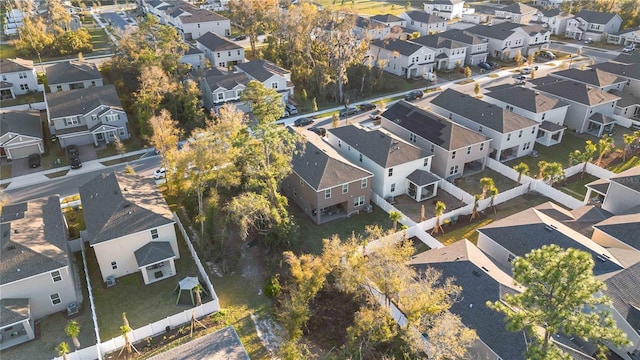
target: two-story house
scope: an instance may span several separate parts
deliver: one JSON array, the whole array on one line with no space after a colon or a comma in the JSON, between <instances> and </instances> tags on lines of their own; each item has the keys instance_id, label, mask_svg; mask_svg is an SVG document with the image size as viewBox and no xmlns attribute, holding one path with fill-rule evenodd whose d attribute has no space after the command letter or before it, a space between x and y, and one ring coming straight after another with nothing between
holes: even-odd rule
<instances>
[{"instance_id":1,"label":"two-story house","mask_svg":"<svg viewBox=\"0 0 640 360\"><path fill-rule=\"evenodd\" d=\"M473 34L488 42L488 51L490 56L497 58L506 60L513 59L519 51L524 56L525 37L522 33L513 30L521 25L508 22L492 25L494 26L478 25L464 30L468 33Z\"/></svg>"},{"instance_id":2,"label":"two-story house","mask_svg":"<svg viewBox=\"0 0 640 360\"><path fill-rule=\"evenodd\" d=\"M520 26L514 29L514 32L521 34L524 40L524 44L523 55L535 54L535 53L548 48L550 43L550 38L551 32L542 25L531 24L533 25Z\"/></svg>"},{"instance_id":3,"label":"two-story house","mask_svg":"<svg viewBox=\"0 0 640 360\"><path fill-rule=\"evenodd\" d=\"M419 44L409 41L397 39L388 39L384 40L376 40L372 41L366 56L366 60L370 65L375 66L395 75L407 78L425 75L433 70L435 59L435 52Z\"/></svg>"},{"instance_id":4,"label":"two-story house","mask_svg":"<svg viewBox=\"0 0 640 360\"><path fill-rule=\"evenodd\" d=\"M535 8L525 4L516 2L512 4L505 7L501 8L495 10L495 16L492 21L492 25L503 22L507 21L520 24L526 25L532 20L533 16L537 14L538 10Z\"/></svg>"},{"instance_id":5,"label":"two-story house","mask_svg":"<svg viewBox=\"0 0 640 360\"><path fill-rule=\"evenodd\" d=\"M489 154L491 139L484 135L471 130L437 114L422 109L404 101L400 101L390 107L382 113L381 125L386 130L434 155L431 168L433 173L445 178L455 178L467 173L477 172L484 168L486 159Z\"/></svg>"},{"instance_id":6,"label":"two-story house","mask_svg":"<svg viewBox=\"0 0 640 360\"><path fill-rule=\"evenodd\" d=\"M428 0L423 3L423 8L425 12L433 15L438 16L447 20L452 20L456 18L461 18L463 13L465 0Z\"/></svg>"},{"instance_id":7,"label":"two-story house","mask_svg":"<svg viewBox=\"0 0 640 360\"><path fill-rule=\"evenodd\" d=\"M435 55L435 70L450 70L464 65L467 57L466 52L468 48L467 45L447 38L442 37L438 34L433 35L427 35L411 40L414 42L423 46L432 51Z\"/></svg>"},{"instance_id":8,"label":"two-story house","mask_svg":"<svg viewBox=\"0 0 640 360\"><path fill-rule=\"evenodd\" d=\"M5 157L9 160L13 160L27 157L31 154L41 154L45 152L43 130L43 124L39 110L9 110L0 112L0 156Z\"/></svg>"},{"instance_id":9,"label":"two-story house","mask_svg":"<svg viewBox=\"0 0 640 360\"><path fill-rule=\"evenodd\" d=\"M266 88L270 88L276 90L282 97L282 101L287 103L290 97L293 97L294 93L294 85L291 79L291 72L282 68L267 60L253 60L248 62L237 64L235 67L236 71L247 75L250 80L255 80L263 83Z\"/></svg>"},{"instance_id":10,"label":"two-story house","mask_svg":"<svg viewBox=\"0 0 640 360\"><path fill-rule=\"evenodd\" d=\"M360 39L374 40L375 39L381 39L385 38L389 36L391 32L391 27L387 25L369 18L361 16L357 16L354 31Z\"/></svg>"},{"instance_id":11,"label":"two-story house","mask_svg":"<svg viewBox=\"0 0 640 360\"><path fill-rule=\"evenodd\" d=\"M231 73L224 74L216 69L211 69L205 74L201 80L201 89L203 96L203 102L205 107L209 110L216 110L221 106L229 102L235 102L239 101L241 93L245 88L248 82L251 80L247 74L243 72Z\"/></svg>"},{"instance_id":12,"label":"two-story house","mask_svg":"<svg viewBox=\"0 0 640 360\"><path fill-rule=\"evenodd\" d=\"M322 141L314 138L307 141L303 150L294 155L292 161L292 173L282 182L281 191L298 205L301 210L317 224L321 224L333 220L346 217L364 210L370 207L372 174L368 171L351 163Z\"/></svg>"},{"instance_id":13,"label":"two-story house","mask_svg":"<svg viewBox=\"0 0 640 360\"><path fill-rule=\"evenodd\" d=\"M424 11L413 10L401 14L398 16L406 20L406 27L411 30L420 34L420 36L439 33L447 30L447 21L443 18Z\"/></svg>"},{"instance_id":14,"label":"two-story house","mask_svg":"<svg viewBox=\"0 0 640 360\"><path fill-rule=\"evenodd\" d=\"M392 28L397 27L402 28L406 27L407 20L392 14L382 14L380 15L375 15L370 17L369 20L377 22L382 24L387 27Z\"/></svg>"},{"instance_id":15,"label":"two-story house","mask_svg":"<svg viewBox=\"0 0 640 360\"><path fill-rule=\"evenodd\" d=\"M547 10L539 11L534 18L532 22L537 24L546 25L546 28L554 35L563 35L566 31L567 21L573 17L573 15L563 12L557 8Z\"/></svg>"},{"instance_id":16,"label":"two-story house","mask_svg":"<svg viewBox=\"0 0 640 360\"><path fill-rule=\"evenodd\" d=\"M574 18L568 20L564 36L578 40L591 40L596 41L607 40L604 36L607 34L614 34L619 32L622 23L622 19L618 14L585 10L581 10L576 14Z\"/></svg>"},{"instance_id":17,"label":"two-story house","mask_svg":"<svg viewBox=\"0 0 640 360\"><path fill-rule=\"evenodd\" d=\"M488 52L488 41L468 32L458 29L450 29L437 35L441 38L447 39L466 46L465 57L464 64L476 65L487 60Z\"/></svg>"},{"instance_id":18,"label":"two-story house","mask_svg":"<svg viewBox=\"0 0 640 360\"><path fill-rule=\"evenodd\" d=\"M196 47L201 50L210 61L213 66L228 68L243 62L245 58L244 49L243 47L216 34L211 32L208 32L196 39Z\"/></svg>"},{"instance_id":19,"label":"two-story house","mask_svg":"<svg viewBox=\"0 0 640 360\"><path fill-rule=\"evenodd\" d=\"M633 62L634 56L622 54L615 58L620 61L630 62L626 64L612 61L589 66L593 69L601 70L614 75L626 81L622 90L613 92L622 98L616 104L614 114L622 116L631 120L636 127L640 127L640 100L636 94L640 94L640 60ZM636 57L640 58L637 54Z\"/></svg>"},{"instance_id":20,"label":"two-story house","mask_svg":"<svg viewBox=\"0 0 640 360\"><path fill-rule=\"evenodd\" d=\"M86 233L83 237L94 250L102 278L105 282L110 278L114 279L131 274L141 273L144 284L150 284L176 275L175 262L180 256L172 213L153 179L140 177L139 175L116 172L100 174L79 187L79 191L84 217L88 219Z\"/></svg>"},{"instance_id":21,"label":"two-story house","mask_svg":"<svg viewBox=\"0 0 640 360\"><path fill-rule=\"evenodd\" d=\"M531 88L516 86L508 86L501 88L488 88L489 92L484 94L483 100L496 105L532 120L539 124L536 138L536 142L545 146L549 146L561 143L565 129L564 122L569 104L555 97L548 96Z\"/></svg>"},{"instance_id":22,"label":"two-story house","mask_svg":"<svg viewBox=\"0 0 640 360\"><path fill-rule=\"evenodd\" d=\"M603 196L602 205L603 209L615 215L620 215L639 212L638 207L640 203L640 167L635 167L615 175L608 179L598 180L587 185L587 190L586 199L590 199L593 191Z\"/></svg>"},{"instance_id":23,"label":"two-story house","mask_svg":"<svg viewBox=\"0 0 640 360\"><path fill-rule=\"evenodd\" d=\"M128 118L122 107L114 85L106 85L105 86L56 92L47 95L46 99L48 112L48 121L51 134L56 136L61 147L65 147L71 144L79 145L92 144L97 147L102 143L111 143L116 135L120 140L129 139L129 133L127 127Z\"/></svg>"},{"instance_id":24,"label":"two-story house","mask_svg":"<svg viewBox=\"0 0 640 360\"><path fill-rule=\"evenodd\" d=\"M568 80L562 80L548 76L547 77L531 80L531 83L535 85L535 90L552 97L555 97L570 105L567 112L564 124L568 127L575 130L579 133L587 132L596 136L600 137L603 133L608 132L614 127L615 120L609 116L614 113L615 106L620 97L579 82Z\"/></svg>"},{"instance_id":25,"label":"two-story house","mask_svg":"<svg viewBox=\"0 0 640 360\"><path fill-rule=\"evenodd\" d=\"M205 56L205 52L189 43L187 43L188 47L184 54L182 56L180 60L181 63L187 64L191 65L191 69L197 72L202 71L206 68Z\"/></svg>"},{"instance_id":26,"label":"two-story house","mask_svg":"<svg viewBox=\"0 0 640 360\"><path fill-rule=\"evenodd\" d=\"M90 62L70 60L70 61L57 63L51 66L46 69L47 81L51 92L65 91L99 86L103 86L103 78L96 65Z\"/></svg>"},{"instance_id":27,"label":"two-story house","mask_svg":"<svg viewBox=\"0 0 640 360\"><path fill-rule=\"evenodd\" d=\"M176 28L183 39L188 40L197 39L206 33L209 32L222 36L226 36L230 35L231 24L229 19L214 12L204 9L198 8L186 2L181 1L176 4L180 11L170 21Z\"/></svg>"},{"instance_id":28,"label":"two-story house","mask_svg":"<svg viewBox=\"0 0 640 360\"><path fill-rule=\"evenodd\" d=\"M39 91L39 87L35 67L34 69L33 61L19 58L12 59L9 58L5 59L0 59L0 99L14 99L16 96L25 94L31 91Z\"/></svg>"},{"instance_id":29,"label":"two-story house","mask_svg":"<svg viewBox=\"0 0 640 360\"><path fill-rule=\"evenodd\" d=\"M2 259L0 265L0 350L34 339L35 322L48 315L66 310L69 304L78 302L80 298L75 281L76 276L68 245L67 225L61 210L59 197L52 196L26 202L7 205L2 208L0 227L2 235L0 243L0 252Z\"/></svg>"},{"instance_id":30,"label":"two-story house","mask_svg":"<svg viewBox=\"0 0 640 360\"><path fill-rule=\"evenodd\" d=\"M607 42L615 44L627 46L630 45L635 44L636 48L640 48L640 27L636 27L634 28L626 29L615 34L609 34L608 39L607 37Z\"/></svg>"},{"instance_id":31,"label":"two-story house","mask_svg":"<svg viewBox=\"0 0 640 360\"><path fill-rule=\"evenodd\" d=\"M444 91L431 101L430 110L470 129L474 130L492 139L490 157L499 161L505 161L527 155L532 152L537 135L539 124L536 122L516 113L457 91L450 88Z\"/></svg>"},{"instance_id":32,"label":"two-story house","mask_svg":"<svg viewBox=\"0 0 640 360\"><path fill-rule=\"evenodd\" d=\"M627 80L609 72L597 68L593 68L582 70L576 68L572 68L555 72L551 72L550 75L561 79L573 81L585 84L606 92L613 90L619 91L623 90Z\"/></svg>"},{"instance_id":33,"label":"two-story house","mask_svg":"<svg viewBox=\"0 0 640 360\"><path fill-rule=\"evenodd\" d=\"M328 130L327 142L337 151L353 163L366 169L374 175L371 186L373 191L384 198L393 197L406 194L418 202L436 196L440 179L430 173L432 155L417 147L384 130L379 129L370 131L356 125L349 125Z\"/></svg>"}]
</instances>

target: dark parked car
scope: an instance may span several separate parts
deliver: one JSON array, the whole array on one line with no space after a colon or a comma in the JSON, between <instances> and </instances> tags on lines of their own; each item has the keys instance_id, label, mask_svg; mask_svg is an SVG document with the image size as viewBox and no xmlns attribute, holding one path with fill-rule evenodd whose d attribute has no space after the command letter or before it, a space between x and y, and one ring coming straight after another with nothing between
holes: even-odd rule
<instances>
[{"instance_id":1,"label":"dark parked car","mask_svg":"<svg viewBox=\"0 0 640 360\"><path fill-rule=\"evenodd\" d=\"M501 65L495 62L487 62L491 67L491 69L498 69L502 66Z\"/></svg>"},{"instance_id":2,"label":"dark parked car","mask_svg":"<svg viewBox=\"0 0 640 360\"><path fill-rule=\"evenodd\" d=\"M304 117L300 117L302 118L299 118L294 121L294 125L299 127L301 126L305 126L313 123L313 120L309 118Z\"/></svg>"},{"instance_id":3,"label":"dark parked car","mask_svg":"<svg viewBox=\"0 0 640 360\"><path fill-rule=\"evenodd\" d=\"M236 41L239 41L247 39L247 35L241 34L243 35L239 35L233 39Z\"/></svg>"},{"instance_id":4,"label":"dark parked car","mask_svg":"<svg viewBox=\"0 0 640 360\"><path fill-rule=\"evenodd\" d=\"M481 69L488 70L492 70L492 67L489 63L485 62L479 62L478 65Z\"/></svg>"},{"instance_id":5,"label":"dark parked car","mask_svg":"<svg viewBox=\"0 0 640 360\"><path fill-rule=\"evenodd\" d=\"M358 113L358 108L354 107L348 107L345 109L340 110L339 115L342 117L344 117Z\"/></svg>"},{"instance_id":6,"label":"dark parked car","mask_svg":"<svg viewBox=\"0 0 640 360\"><path fill-rule=\"evenodd\" d=\"M35 153L28 156L28 164L30 168L36 168L40 166L41 164L41 159L40 154Z\"/></svg>"},{"instance_id":7,"label":"dark parked car","mask_svg":"<svg viewBox=\"0 0 640 360\"><path fill-rule=\"evenodd\" d=\"M412 91L406 95L405 94L405 99L406 101L410 101L418 99L423 97L424 94L422 90L415 90L413 91Z\"/></svg>"},{"instance_id":8,"label":"dark parked car","mask_svg":"<svg viewBox=\"0 0 640 360\"><path fill-rule=\"evenodd\" d=\"M363 103L365 104L361 104L359 107L361 111L368 111L376 109L376 105L371 103Z\"/></svg>"},{"instance_id":9,"label":"dark parked car","mask_svg":"<svg viewBox=\"0 0 640 360\"><path fill-rule=\"evenodd\" d=\"M308 129L322 137L326 136L327 130L324 128L316 127L312 127Z\"/></svg>"},{"instance_id":10,"label":"dark parked car","mask_svg":"<svg viewBox=\"0 0 640 360\"><path fill-rule=\"evenodd\" d=\"M287 104L286 106L285 104L285 116L290 116L298 114L298 110L295 106L291 104Z\"/></svg>"},{"instance_id":11,"label":"dark parked car","mask_svg":"<svg viewBox=\"0 0 640 360\"><path fill-rule=\"evenodd\" d=\"M69 161L71 169L77 169L81 167L82 167L82 163L79 158L78 156L71 157Z\"/></svg>"},{"instance_id":12,"label":"dark parked car","mask_svg":"<svg viewBox=\"0 0 640 360\"><path fill-rule=\"evenodd\" d=\"M69 158L80 155L79 154L79 151L77 145L75 145L71 144L73 145L68 145L66 148L67 153Z\"/></svg>"}]
</instances>

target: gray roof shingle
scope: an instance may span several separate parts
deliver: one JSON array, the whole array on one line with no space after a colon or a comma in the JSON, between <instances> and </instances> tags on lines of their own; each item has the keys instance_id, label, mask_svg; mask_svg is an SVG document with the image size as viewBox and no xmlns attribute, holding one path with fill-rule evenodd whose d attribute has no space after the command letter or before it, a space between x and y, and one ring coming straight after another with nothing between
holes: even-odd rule
<instances>
[{"instance_id":1,"label":"gray roof shingle","mask_svg":"<svg viewBox=\"0 0 640 360\"><path fill-rule=\"evenodd\" d=\"M414 42L428 47L437 49L441 48L452 49L462 48L466 48L466 45L460 42L452 40L448 38L443 37L439 34L432 35L427 35L411 40Z\"/></svg>"},{"instance_id":2,"label":"gray roof shingle","mask_svg":"<svg viewBox=\"0 0 640 360\"><path fill-rule=\"evenodd\" d=\"M453 113L455 113L472 121L497 131L504 134L538 125L538 123L525 117L492 104L452 89L448 89L443 92L433 99L431 103Z\"/></svg>"},{"instance_id":3,"label":"gray roof shingle","mask_svg":"<svg viewBox=\"0 0 640 360\"><path fill-rule=\"evenodd\" d=\"M514 14L535 14L537 11L537 9L528 5L520 3L514 3L503 8L499 9L499 11L508 12Z\"/></svg>"},{"instance_id":4,"label":"gray roof shingle","mask_svg":"<svg viewBox=\"0 0 640 360\"><path fill-rule=\"evenodd\" d=\"M407 180L411 181L413 183L418 186L422 186L437 182L440 180L438 177L431 173L423 170L418 170L413 171L413 172L407 176Z\"/></svg>"},{"instance_id":5,"label":"gray roof shingle","mask_svg":"<svg viewBox=\"0 0 640 360\"><path fill-rule=\"evenodd\" d=\"M506 22L498 24L489 26L487 25L477 25L472 27L465 30L466 32L484 37L504 40L513 34L515 28L523 26L516 23Z\"/></svg>"},{"instance_id":6,"label":"gray roof shingle","mask_svg":"<svg viewBox=\"0 0 640 360\"><path fill-rule=\"evenodd\" d=\"M634 190L640 193L640 165L632 168L621 173L615 175L610 178L610 180L615 182L619 184Z\"/></svg>"},{"instance_id":7,"label":"gray roof shingle","mask_svg":"<svg viewBox=\"0 0 640 360\"><path fill-rule=\"evenodd\" d=\"M228 89L226 90L232 89L238 85L246 85L250 80L246 73L230 73L232 74L220 75L206 76L204 80L206 81L212 91L219 88Z\"/></svg>"},{"instance_id":8,"label":"gray roof shingle","mask_svg":"<svg viewBox=\"0 0 640 360\"><path fill-rule=\"evenodd\" d=\"M602 87L618 83L623 83L625 80L609 72L595 68L583 70L572 68L573 69L568 69L551 73L552 76L563 78L599 87Z\"/></svg>"},{"instance_id":9,"label":"gray roof shingle","mask_svg":"<svg viewBox=\"0 0 640 360\"><path fill-rule=\"evenodd\" d=\"M246 73L253 78L261 82L266 81L275 75L279 76L283 78L291 72L282 68L267 60L260 60L253 60L248 62L234 65L239 69Z\"/></svg>"},{"instance_id":10,"label":"gray roof shingle","mask_svg":"<svg viewBox=\"0 0 640 360\"><path fill-rule=\"evenodd\" d=\"M635 329L636 333L640 334L640 262L624 270L605 281L607 289L603 292L611 298L613 306L631 326Z\"/></svg>"},{"instance_id":11,"label":"gray roof shingle","mask_svg":"<svg viewBox=\"0 0 640 360\"><path fill-rule=\"evenodd\" d=\"M122 110L122 105L120 101L114 85L106 85L99 87L95 87L66 91L58 92L47 94L46 100L48 105L49 114L51 119L59 118L68 116L83 115L88 113L94 110L100 106L105 106L116 109Z\"/></svg>"},{"instance_id":12,"label":"gray roof shingle","mask_svg":"<svg viewBox=\"0 0 640 360\"><path fill-rule=\"evenodd\" d=\"M30 136L42 139L43 137L43 129L39 110L12 110L8 111L0 112L0 136L10 132L22 135Z\"/></svg>"},{"instance_id":13,"label":"gray roof shingle","mask_svg":"<svg viewBox=\"0 0 640 360\"><path fill-rule=\"evenodd\" d=\"M381 116L412 132L421 137L447 150L455 150L491 140L489 138L457 124L439 115L423 110L404 101L400 101L389 107Z\"/></svg>"},{"instance_id":14,"label":"gray roof shingle","mask_svg":"<svg viewBox=\"0 0 640 360\"><path fill-rule=\"evenodd\" d=\"M26 320L30 318L30 313L29 298L18 298L16 299L0 299L0 327L6 327L14 324L18 322Z\"/></svg>"},{"instance_id":15,"label":"gray roof shingle","mask_svg":"<svg viewBox=\"0 0 640 360\"><path fill-rule=\"evenodd\" d=\"M383 23L387 24L388 23L405 21L405 19L403 19L395 15L391 14L382 14L384 15L379 15L371 16L370 19L373 20Z\"/></svg>"},{"instance_id":16,"label":"gray roof shingle","mask_svg":"<svg viewBox=\"0 0 640 360\"><path fill-rule=\"evenodd\" d=\"M0 59L0 73L6 74L21 71L30 71L34 69L33 61L19 58L8 58L6 59Z\"/></svg>"},{"instance_id":17,"label":"gray roof shingle","mask_svg":"<svg viewBox=\"0 0 640 360\"><path fill-rule=\"evenodd\" d=\"M327 130L332 134L379 165L383 168L388 168L430 156L427 152L396 137L388 134L380 130L368 131L353 125L350 125Z\"/></svg>"},{"instance_id":18,"label":"gray roof shingle","mask_svg":"<svg viewBox=\"0 0 640 360\"><path fill-rule=\"evenodd\" d=\"M633 57L625 54L624 53L614 59L620 62L627 61L634 61L636 62L622 63L608 62L597 64L591 65L590 68L603 70L603 71L620 76L637 80L640 80L640 51L638 51L633 53L639 54L635 60Z\"/></svg>"},{"instance_id":19,"label":"gray roof shingle","mask_svg":"<svg viewBox=\"0 0 640 360\"><path fill-rule=\"evenodd\" d=\"M146 244L134 252L135 257L139 268L143 267L163 261L172 258L176 256L171 246L170 242L164 241L153 241Z\"/></svg>"},{"instance_id":20,"label":"gray roof shingle","mask_svg":"<svg viewBox=\"0 0 640 360\"><path fill-rule=\"evenodd\" d=\"M627 214L614 216L596 224L593 227L634 248L640 251L640 237L637 232L640 228L640 214L636 213L634 214Z\"/></svg>"},{"instance_id":21,"label":"gray roof shingle","mask_svg":"<svg viewBox=\"0 0 640 360\"><path fill-rule=\"evenodd\" d=\"M620 97L589 86L583 83L567 80L535 86L537 90L558 97L574 101L581 104L589 106L595 106L601 104L618 100Z\"/></svg>"},{"instance_id":22,"label":"gray roof shingle","mask_svg":"<svg viewBox=\"0 0 640 360\"><path fill-rule=\"evenodd\" d=\"M447 21L444 19L426 12L425 11L413 10L414 11L409 11L406 13L409 18L413 20L418 22L430 24L437 23L443 23Z\"/></svg>"},{"instance_id":23,"label":"gray roof shingle","mask_svg":"<svg viewBox=\"0 0 640 360\"><path fill-rule=\"evenodd\" d=\"M68 83L85 81L89 80L102 79L102 76L95 64L82 61L73 61L58 63L47 68L46 71L48 84Z\"/></svg>"},{"instance_id":24,"label":"gray roof shingle","mask_svg":"<svg viewBox=\"0 0 640 360\"><path fill-rule=\"evenodd\" d=\"M612 19L618 15L614 13L599 12L586 10L581 10L574 16L577 18L581 18L589 23L600 24L606 24Z\"/></svg>"},{"instance_id":25,"label":"gray roof shingle","mask_svg":"<svg viewBox=\"0 0 640 360\"><path fill-rule=\"evenodd\" d=\"M82 203L85 219L92 219L86 222L87 230L91 245L119 238L124 236L174 223L169 207L152 179L146 179L134 174L129 174L112 172L100 174L79 187L79 191Z\"/></svg>"},{"instance_id":26,"label":"gray roof shingle","mask_svg":"<svg viewBox=\"0 0 640 360\"><path fill-rule=\"evenodd\" d=\"M393 38L383 40L381 39L377 39L371 42L370 44L393 52L397 52L402 55L406 56L410 56L421 49L422 45L408 41Z\"/></svg>"},{"instance_id":27,"label":"gray roof shingle","mask_svg":"<svg viewBox=\"0 0 640 360\"><path fill-rule=\"evenodd\" d=\"M201 44L208 49L212 51L216 51L235 50L243 48L239 45L211 32L207 32L201 36L196 39L196 42Z\"/></svg>"},{"instance_id":28,"label":"gray roof shingle","mask_svg":"<svg viewBox=\"0 0 640 360\"><path fill-rule=\"evenodd\" d=\"M231 325L225 328L201 337L152 357L150 360L179 360L188 359L211 360L250 360L250 359L236 332Z\"/></svg>"},{"instance_id":29,"label":"gray roof shingle","mask_svg":"<svg viewBox=\"0 0 640 360\"><path fill-rule=\"evenodd\" d=\"M475 35L459 29L451 29L446 31L445 31L438 34L439 37L445 38L466 44L476 44L487 43Z\"/></svg>"},{"instance_id":30,"label":"gray roof shingle","mask_svg":"<svg viewBox=\"0 0 640 360\"><path fill-rule=\"evenodd\" d=\"M570 105L555 97L548 96L530 88L519 86L491 91L484 95L503 102L534 113L540 113L554 109L568 106Z\"/></svg>"}]
</instances>

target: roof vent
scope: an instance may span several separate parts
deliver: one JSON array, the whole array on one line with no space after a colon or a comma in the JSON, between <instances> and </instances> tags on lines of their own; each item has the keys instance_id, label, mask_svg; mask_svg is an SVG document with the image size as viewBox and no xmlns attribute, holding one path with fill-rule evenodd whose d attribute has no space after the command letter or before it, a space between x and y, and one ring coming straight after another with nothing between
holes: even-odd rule
<instances>
[{"instance_id":1,"label":"roof vent","mask_svg":"<svg viewBox=\"0 0 640 360\"><path fill-rule=\"evenodd\" d=\"M606 259L599 255L597 256L598 260L600 260L602 262L606 262Z\"/></svg>"},{"instance_id":2,"label":"roof vent","mask_svg":"<svg viewBox=\"0 0 640 360\"><path fill-rule=\"evenodd\" d=\"M15 250L16 248L16 246L14 245L9 245L5 248L8 250Z\"/></svg>"},{"instance_id":3,"label":"roof vent","mask_svg":"<svg viewBox=\"0 0 640 360\"><path fill-rule=\"evenodd\" d=\"M482 269L486 272L489 272L489 269L485 268L487 267L482 266L481 269Z\"/></svg>"},{"instance_id":4,"label":"roof vent","mask_svg":"<svg viewBox=\"0 0 640 360\"><path fill-rule=\"evenodd\" d=\"M14 229L14 234L18 234L19 232L19 230L18 229Z\"/></svg>"}]
</instances>

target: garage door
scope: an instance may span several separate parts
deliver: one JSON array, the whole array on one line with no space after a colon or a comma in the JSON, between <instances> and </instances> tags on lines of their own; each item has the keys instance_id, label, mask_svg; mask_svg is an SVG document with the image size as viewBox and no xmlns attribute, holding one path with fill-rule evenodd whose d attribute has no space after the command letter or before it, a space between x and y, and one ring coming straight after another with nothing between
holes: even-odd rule
<instances>
[{"instance_id":1,"label":"garage door","mask_svg":"<svg viewBox=\"0 0 640 360\"><path fill-rule=\"evenodd\" d=\"M12 159L16 159L25 158L34 153L40 153L40 151L37 144L32 144L34 145L30 145L21 147L13 148L9 148L5 149L7 153L7 157Z\"/></svg>"}]
</instances>

